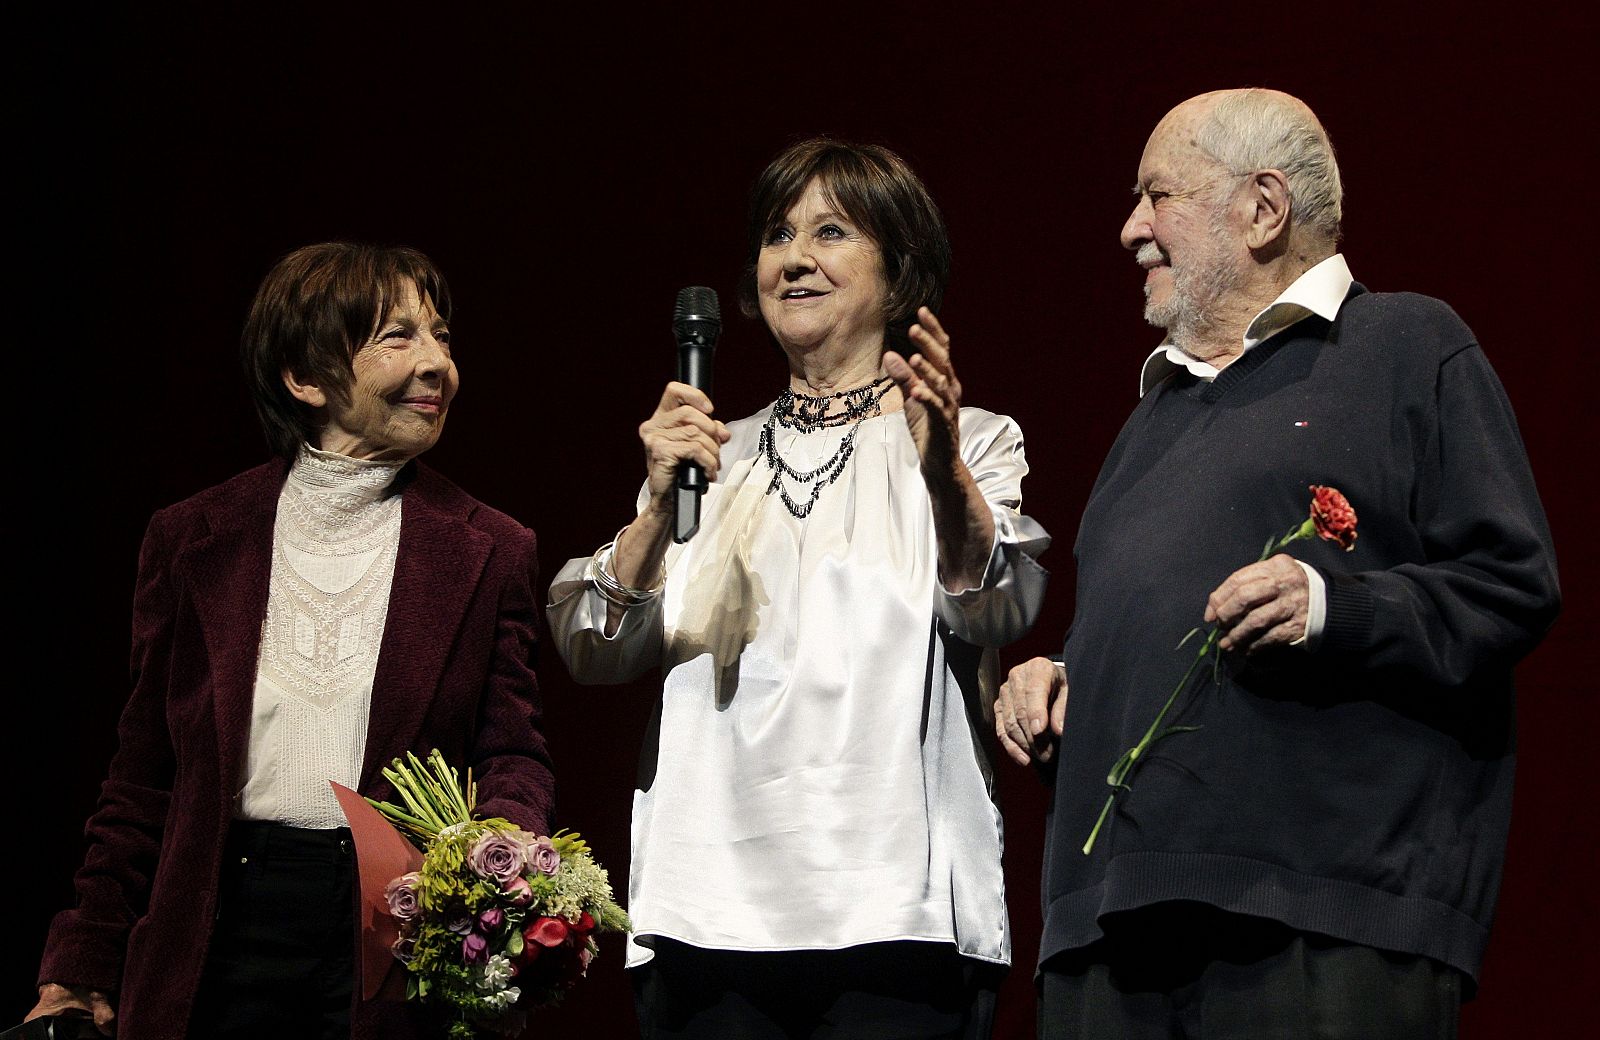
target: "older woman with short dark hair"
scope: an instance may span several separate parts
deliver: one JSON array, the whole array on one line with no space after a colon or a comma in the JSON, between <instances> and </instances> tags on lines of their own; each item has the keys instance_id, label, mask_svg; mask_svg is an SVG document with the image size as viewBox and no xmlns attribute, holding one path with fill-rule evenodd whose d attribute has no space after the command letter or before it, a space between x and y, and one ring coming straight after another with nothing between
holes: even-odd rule
<instances>
[{"instance_id":1,"label":"older woman with short dark hair","mask_svg":"<svg viewBox=\"0 0 1600 1040\"><path fill-rule=\"evenodd\" d=\"M664 681L634 800L629 950L644 1037L988 1036L997 977L1011 956L1000 858L1002 825L993 797L984 715L996 682L994 648L1023 635L1037 614L1046 575L1034 560L1049 538L1019 511L1024 462L1021 433L1009 418L962 405L948 335L935 315L948 273L949 249L942 217L919 179L888 149L819 139L792 146L762 173L751 198L748 266L739 294L747 312L760 317L789 364L775 401L754 415L725 424L712 418L712 401L695 387L671 382L641 429L648 473L632 523L593 557L570 561L553 583L549 615L557 646L577 680L619 683L659 665ZM698 463L711 478L698 535L672 545L674 476L682 462Z\"/></svg>"},{"instance_id":2,"label":"older woman with short dark hair","mask_svg":"<svg viewBox=\"0 0 1600 1040\"><path fill-rule=\"evenodd\" d=\"M89 852L76 878L78 905L56 916L40 970L40 1001L29 1017L75 1009L129 1037L402 1037L427 1034L426 1012L411 1004L359 1002L355 994L352 845L329 780L381 799L394 795L379 770L396 756L439 748L450 761L473 770L481 812L547 832L554 784L539 720L532 655L535 638L535 549L532 531L476 501L414 458L437 442L459 384L449 339L449 290L434 264L416 250L330 243L299 249L276 264L258 291L242 339L245 370L275 459L154 515L141 550L133 611L132 692L120 721L118 748L88 827Z\"/></svg>"}]
</instances>

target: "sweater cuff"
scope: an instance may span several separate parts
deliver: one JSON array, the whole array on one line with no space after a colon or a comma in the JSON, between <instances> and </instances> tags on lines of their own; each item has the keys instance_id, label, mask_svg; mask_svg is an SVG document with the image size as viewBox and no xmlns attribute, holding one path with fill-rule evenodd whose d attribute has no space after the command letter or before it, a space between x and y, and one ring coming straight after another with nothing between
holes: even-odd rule
<instances>
[{"instance_id":1,"label":"sweater cuff","mask_svg":"<svg viewBox=\"0 0 1600 1040\"><path fill-rule=\"evenodd\" d=\"M1328 575L1324 573L1327 584L1327 610L1321 648L1324 652L1340 654L1361 650L1370 645L1375 615L1375 604L1372 592L1366 584L1348 575Z\"/></svg>"}]
</instances>

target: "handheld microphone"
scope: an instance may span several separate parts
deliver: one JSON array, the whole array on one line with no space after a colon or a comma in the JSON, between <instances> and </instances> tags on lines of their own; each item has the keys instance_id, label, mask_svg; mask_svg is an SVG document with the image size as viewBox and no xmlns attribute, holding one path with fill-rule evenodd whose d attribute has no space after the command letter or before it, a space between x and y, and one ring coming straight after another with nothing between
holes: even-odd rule
<instances>
[{"instance_id":1,"label":"handheld microphone","mask_svg":"<svg viewBox=\"0 0 1600 1040\"><path fill-rule=\"evenodd\" d=\"M680 289L677 296L673 319L673 333L678 349L678 380L710 394L712 387L712 366L716 342L721 332L720 306L716 292L702 285ZM676 485L674 539L678 543L687 542L698 531L701 499L708 484L703 468L691 462L681 464Z\"/></svg>"}]
</instances>

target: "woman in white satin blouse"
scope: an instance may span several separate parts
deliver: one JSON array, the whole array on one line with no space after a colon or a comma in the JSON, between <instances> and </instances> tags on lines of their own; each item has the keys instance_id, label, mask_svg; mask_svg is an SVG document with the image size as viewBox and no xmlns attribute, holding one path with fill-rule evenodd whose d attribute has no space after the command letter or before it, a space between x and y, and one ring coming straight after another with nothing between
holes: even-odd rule
<instances>
[{"instance_id":1,"label":"woman in white satin blouse","mask_svg":"<svg viewBox=\"0 0 1600 1040\"><path fill-rule=\"evenodd\" d=\"M1020 431L1012 419L963 405L948 335L936 317L950 262L944 222L925 188L899 157L884 149L816 138L788 149L763 172L753 192L742 309L762 319L789 363L774 404L743 420L719 422L705 393L673 381L640 429L649 473L632 522L593 557L570 561L552 583L549 618L559 652L580 683L616 683L659 665L664 683L634 803L628 953L644 1037L849 1036L987 1037L997 983L1011 956L1001 863L1001 819L993 797L985 719L996 683L994 649L1023 635L1037 614L1047 575L1035 561L1049 537L1020 511L1020 483L1027 470ZM672 544L674 477L683 461L699 463L711 479L697 536Z\"/></svg>"}]
</instances>

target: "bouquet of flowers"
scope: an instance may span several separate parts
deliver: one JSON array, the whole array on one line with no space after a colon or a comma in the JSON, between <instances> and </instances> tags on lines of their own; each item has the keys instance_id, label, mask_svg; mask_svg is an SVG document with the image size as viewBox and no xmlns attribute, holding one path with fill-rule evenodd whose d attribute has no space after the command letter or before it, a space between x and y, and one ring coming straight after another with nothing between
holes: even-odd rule
<instances>
[{"instance_id":1,"label":"bouquet of flowers","mask_svg":"<svg viewBox=\"0 0 1600 1040\"><path fill-rule=\"evenodd\" d=\"M476 789L469 770L465 786L436 749L424 763L411 754L384 770L402 804L365 800L422 850L420 867L393 878L383 890L388 911L399 930L390 952L406 969L406 997L443 1008L450 1018L448 1036L465 1040L487 1031L511 1036L523 1030L528 1010L555 1003L582 977L598 952L595 933L629 929L627 914L615 903L607 875L578 834L560 831L550 836L531 834L500 818L474 819Z\"/></svg>"}]
</instances>

